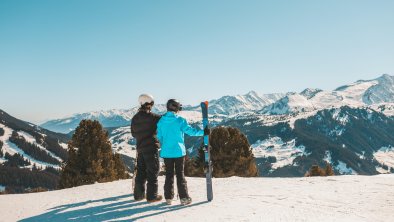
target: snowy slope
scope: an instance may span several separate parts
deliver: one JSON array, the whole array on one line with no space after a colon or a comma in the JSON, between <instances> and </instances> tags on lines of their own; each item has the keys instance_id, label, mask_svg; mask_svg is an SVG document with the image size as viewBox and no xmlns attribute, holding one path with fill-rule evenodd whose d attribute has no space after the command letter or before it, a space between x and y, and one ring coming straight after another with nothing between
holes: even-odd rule
<instances>
[{"instance_id":1,"label":"snowy slope","mask_svg":"<svg viewBox=\"0 0 394 222\"><path fill-rule=\"evenodd\" d=\"M0 123L0 127L4 129L4 135L0 136L0 140L4 143L2 148L4 153L8 153L11 155L13 155L17 153L23 156L25 160L28 160L32 163L28 166L24 167L25 168L32 168L34 164L38 167L45 169L47 167L52 167L58 169L60 169L60 165L55 165L40 161L32 157L27 154L15 144L13 143L9 140L13 131L14 130L10 128L5 125ZM53 157L61 162L63 161L63 160L51 152L47 150L47 149L37 142L35 138L26 132L21 131L16 133L23 136L26 141L39 147L40 149L45 151L49 156ZM4 158L1 162L5 162Z\"/></svg>"},{"instance_id":2,"label":"snowy slope","mask_svg":"<svg viewBox=\"0 0 394 222\"><path fill-rule=\"evenodd\" d=\"M310 102L307 97L297 93L288 93L286 96L274 103L262 109L261 113L272 115L280 115L294 113L309 112L315 110L314 104Z\"/></svg>"},{"instance_id":3,"label":"snowy slope","mask_svg":"<svg viewBox=\"0 0 394 222\"><path fill-rule=\"evenodd\" d=\"M206 202L205 179L201 178L187 178L190 194L194 202L190 205L185 207L179 206L179 199L173 206L167 206L163 202L152 204L144 202L134 202L130 190L131 180L126 180L102 184L97 184L50 192L15 195L0 195L0 209L1 221L21 221L25 222L36 221L44 222L69 221L143 221L150 222L221 221L231 222L248 221L284 221L288 222L297 221L323 222L327 221L350 222L387 222L394 221L393 211L394 207L394 175L382 175L380 176L345 176L314 178L240 178L236 177L213 180L214 192L214 202ZM163 194L162 185L165 178L159 177L160 188L159 192Z\"/></svg>"},{"instance_id":4,"label":"snowy slope","mask_svg":"<svg viewBox=\"0 0 394 222\"><path fill-rule=\"evenodd\" d=\"M293 164L294 159L299 156L308 156L309 154L305 152L305 147L301 145L296 147L296 143L295 139L287 142L283 142L281 138L277 137L273 137L263 141L258 141L251 146L255 158L262 158L275 157L276 161L272 164L272 169L275 169Z\"/></svg>"}]
</instances>

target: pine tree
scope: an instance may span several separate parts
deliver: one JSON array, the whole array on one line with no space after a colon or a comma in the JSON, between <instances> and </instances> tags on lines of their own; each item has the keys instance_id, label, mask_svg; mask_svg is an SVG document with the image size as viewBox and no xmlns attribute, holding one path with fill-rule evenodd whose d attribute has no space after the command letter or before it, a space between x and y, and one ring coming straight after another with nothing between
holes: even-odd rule
<instances>
[{"instance_id":1,"label":"pine tree","mask_svg":"<svg viewBox=\"0 0 394 222\"><path fill-rule=\"evenodd\" d=\"M69 159L63 164L59 186L61 188L65 188L99 182L109 182L115 180L128 178L125 166L118 155L113 155L111 145L108 139L108 135L99 122L94 120L82 120L68 145L68 151Z\"/></svg>"},{"instance_id":2,"label":"pine tree","mask_svg":"<svg viewBox=\"0 0 394 222\"><path fill-rule=\"evenodd\" d=\"M245 135L240 132L237 128L229 127L217 127L212 130L210 136L211 154L211 158L213 165L213 177L229 177L233 176L252 177L257 176L258 172L254 157L249 143ZM204 176L204 153L201 149L197 159L191 159L186 161L185 172L191 176Z\"/></svg>"}]
</instances>

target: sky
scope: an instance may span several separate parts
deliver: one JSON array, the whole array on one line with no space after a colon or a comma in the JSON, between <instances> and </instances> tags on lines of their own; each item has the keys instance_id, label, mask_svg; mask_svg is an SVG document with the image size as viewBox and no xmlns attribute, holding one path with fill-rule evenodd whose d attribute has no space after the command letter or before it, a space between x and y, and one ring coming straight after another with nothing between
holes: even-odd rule
<instances>
[{"instance_id":1,"label":"sky","mask_svg":"<svg viewBox=\"0 0 394 222\"><path fill-rule=\"evenodd\" d=\"M394 75L394 1L338 0L325 1L307 0L260 0L256 1L212 0L184 1L116 0L46 0L0 0L0 108L18 118L36 123L51 119L82 112L133 107L137 105L137 99L140 93L150 93L154 95L157 103L164 103L170 98L176 98L185 104L196 105L201 101L213 99L226 95L245 94L252 90L261 94L278 92L301 91L308 87L330 90L361 79L374 79L385 73Z\"/></svg>"}]
</instances>

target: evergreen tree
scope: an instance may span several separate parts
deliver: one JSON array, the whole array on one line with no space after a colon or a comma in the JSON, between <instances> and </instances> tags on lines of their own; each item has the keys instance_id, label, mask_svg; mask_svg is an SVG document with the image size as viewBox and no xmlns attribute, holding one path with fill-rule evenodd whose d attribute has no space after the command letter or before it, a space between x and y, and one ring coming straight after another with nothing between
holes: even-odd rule
<instances>
[{"instance_id":1,"label":"evergreen tree","mask_svg":"<svg viewBox=\"0 0 394 222\"><path fill-rule=\"evenodd\" d=\"M229 177L233 176L254 177L258 174L256 163L249 143L245 135L240 132L237 128L229 127L217 127L212 130L210 136L211 154L211 158L213 165L213 177ZM198 158L187 160L185 166L185 172L190 176L204 176L204 153L201 149Z\"/></svg>"},{"instance_id":2,"label":"evergreen tree","mask_svg":"<svg viewBox=\"0 0 394 222\"><path fill-rule=\"evenodd\" d=\"M68 145L68 159L62 166L61 178L59 184L59 188L65 188L94 183L97 182L108 182L120 179L128 178L125 167L119 155L113 155L111 145L108 139L108 135L99 122L95 120L82 120L76 130L72 138Z\"/></svg>"}]
</instances>

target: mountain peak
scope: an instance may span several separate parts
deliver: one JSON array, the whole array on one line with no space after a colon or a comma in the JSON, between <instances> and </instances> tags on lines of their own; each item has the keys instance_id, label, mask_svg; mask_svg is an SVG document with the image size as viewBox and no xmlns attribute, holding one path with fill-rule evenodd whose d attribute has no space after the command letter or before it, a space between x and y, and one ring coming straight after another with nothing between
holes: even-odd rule
<instances>
[{"instance_id":1,"label":"mountain peak","mask_svg":"<svg viewBox=\"0 0 394 222\"><path fill-rule=\"evenodd\" d=\"M376 80L381 81L386 81L393 82L394 78L394 76L392 76L388 74L383 74L382 76L376 79Z\"/></svg>"},{"instance_id":2,"label":"mountain peak","mask_svg":"<svg viewBox=\"0 0 394 222\"><path fill-rule=\"evenodd\" d=\"M318 93L323 91L323 90L316 88L305 88L307 89L303 90L300 94L309 99L310 99L316 95Z\"/></svg>"},{"instance_id":3,"label":"mountain peak","mask_svg":"<svg viewBox=\"0 0 394 222\"><path fill-rule=\"evenodd\" d=\"M251 95L258 96L259 95L256 91L252 90L250 91L245 95Z\"/></svg>"}]
</instances>

